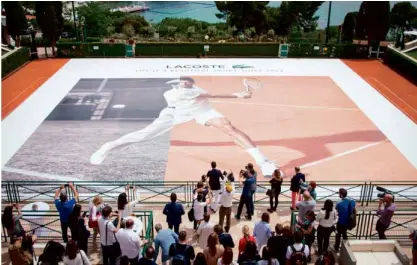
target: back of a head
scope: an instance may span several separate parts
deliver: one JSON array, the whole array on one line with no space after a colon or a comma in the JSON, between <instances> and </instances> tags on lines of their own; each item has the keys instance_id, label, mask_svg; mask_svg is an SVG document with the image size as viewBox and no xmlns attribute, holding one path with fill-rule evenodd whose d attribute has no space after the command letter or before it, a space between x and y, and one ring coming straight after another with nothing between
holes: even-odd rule
<instances>
[{"instance_id":1,"label":"back of a head","mask_svg":"<svg viewBox=\"0 0 417 265\"><path fill-rule=\"evenodd\" d=\"M217 165L215 161L214 161L212 163L211 161L211 166L214 170L217 166Z\"/></svg>"},{"instance_id":2,"label":"back of a head","mask_svg":"<svg viewBox=\"0 0 417 265\"><path fill-rule=\"evenodd\" d=\"M209 222L210 220L210 214L206 213L204 215L204 220L205 222Z\"/></svg>"},{"instance_id":3,"label":"back of a head","mask_svg":"<svg viewBox=\"0 0 417 265\"><path fill-rule=\"evenodd\" d=\"M276 234L279 235L283 233L283 226L282 225L278 223L277 225L276 223L275 230Z\"/></svg>"},{"instance_id":4,"label":"back of a head","mask_svg":"<svg viewBox=\"0 0 417 265\"><path fill-rule=\"evenodd\" d=\"M261 220L264 222L269 223L270 219L269 213L265 212L262 214Z\"/></svg>"},{"instance_id":5,"label":"back of a head","mask_svg":"<svg viewBox=\"0 0 417 265\"><path fill-rule=\"evenodd\" d=\"M179 235L178 237L180 242L184 242L187 238L187 235L186 231L181 231L180 230Z\"/></svg>"},{"instance_id":6,"label":"back of a head","mask_svg":"<svg viewBox=\"0 0 417 265\"><path fill-rule=\"evenodd\" d=\"M250 230L249 226L245 225L244 225L242 229L242 234L243 232L244 237L249 237L250 235Z\"/></svg>"},{"instance_id":7,"label":"back of a head","mask_svg":"<svg viewBox=\"0 0 417 265\"><path fill-rule=\"evenodd\" d=\"M336 263L335 257L334 256L332 252L328 250L327 250L323 252L323 261L327 262L324 264L329 265L335 265Z\"/></svg>"},{"instance_id":8,"label":"back of a head","mask_svg":"<svg viewBox=\"0 0 417 265\"><path fill-rule=\"evenodd\" d=\"M221 234L223 233L223 229L221 225L218 224L214 226L214 232L215 232L220 235Z\"/></svg>"},{"instance_id":9,"label":"back of a head","mask_svg":"<svg viewBox=\"0 0 417 265\"><path fill-rule=\"evenodd\" d=\"M315 181L312 181L309 183L312 188L315 189L317 185Z\"/></svg>"},{"instance_id":10,"label":"back of a head","mask_svg":"<svg viewBox=\"0 0 417 265\"><path fill-rule=\"evenodd\" d=\"M97 195L97 196L94 197L93 202L94 205L97 206L103 203L103 201L102 197Z\"/></svg>"},{"instance_id":11,"label":"back of a head","mask_svg":"<svg viewBox=\"0 0 417 265\"><path fill-rule=\"evenodd\" d=\"M125 206L128 202L127 198L127 194L124 192L120 194L119 194L117 202L118 208L118 210L124 210Z\"/></svg>"},{"instance_id":12,"label":"back of a head","mask_svg":"<svg viewBox=\"0 0 417 265\"><path fill-rule=\"evenodd\" d=\"M129 262L129 258L126 256L122 256L120 259L120 265L129 265L130 263Z\"/></svg>"},{"instance_id":13,"label":"back of a head","mask_svg":"<svg viewBox=\"0 0 417 265\"><path fill-rule=\"evenodd\" d=\"M269 260L271 257L269 248L266 245L264 248L263 246L262 253L262 260Z\"/></svg>"},{"instance_id":14,"label":"back of a head","mask_svg":"<svg viewBox=\"0 0 417 265\"><path fill-rule=\"evenodd\" d=\"M106 218L109 217L112 211L112 210L111 206L108 205L104 207L102 211L102 216Z\"/></svg>"},{"instance_id":15,"label":"back of a head","mask_svg":"<svg viewBox=\"0 0 417 265\"><path fill-rule=\"evenodd\" d=\"M295 167L295 172L298 173L300 172L300 167L296 166L298 167Z\"/></svg>"},{"instance_id":16,"label":"back of a head","mask_svg":"<svg viewBox=\"0 0 417 265\"><path fill-rule=\"evenodd\" d=\"M207 263L204 253L200 252L196 255L193 265L207 265Z\"/></svg>"},{"instance_id":17,"label":"back of a head","mask_svg":"<svg viewBox=\"0 0 417 265\"><path fill-rule=\"evenodd\" d=\"M250 169L254 169L254 167L252 163L248 163L247 165L247 169L250 170Z\"/></svg>"},{"instance_id":18,"label":"back of a head","mask_svg":"<svg viewBox=\"0 0 417 265\"><path fill-rule=\"evenodd\" d=\"M288 238L292 238L293 236L292 231L291 233L291 229L289 225L287 225L282 228L282 232L283 236L287 237Z\"/></svg>"},{"instance_id":19,"label":"back of a head","mask_svg":"<svg viewBox=\"0 0 417 265\"><path fill-rule=\"evenodd\" d=\"M229 265L233 263L233 252L232 248L228 247L226 247L223 253L222 258L222 264L225 265Z\"/></svg>"},{"instance_id":20,"label":"back of a head","mask_svg":"<svg viewBox=\"0 0 417 265\"><path fill-rule=\"evenodd\" d=\"M202 201L204 197L202 193L198 193L197 198L196 198L198 202L201 202Z\"/></svg>"},{"instance_id":21,"label":"back of a head","mask_svg":"<svg viewBox=\"0 0 417 265\"><path fill-rule=\"evenodd\" d=\"M346 198L348 193L347 194L347 190L343 188L340 188L339 190L339 194L341 198Z\"/></svg>"},{"instance_id":22,"label":"back of a head","mask_svg":"<svg viewBox=\"0 0 417 265\"><path fill-rule=\"evenodd\" d=\"M310 194L308 191L304 191L303 193L303 197L305 201L307 201L311 199L311 195Z\"/></svg>"},{"instance_id":23,"label":"back of a head","mask_svg":"<svg viewBox=\"0 0 417 265\"><path fill-rule=\"evenodd\" d=\"M155 251L153 247L151 246L150 246L146 249L145 256L146 254L146 258L150 259L154 259L155 253Z\"/></svg>"},{"instance_id":24,"label":"back of a head","mask_svg":"<svg viewBox=\"0 0 417 265\"><path fill-rule=\"evenodd\" d=\"M75 259L78 252L78 248L76 242L74 240L70 240L66 245L65 255L71 260L73 260Z\"/></svg>"},{"instance_id":25,"label":"back of a head","mask_svg":"<svg viewBox=\"0 0 417 265\"><path fill-rule=\"evenodd\" d=\"M127 219L129 220L126 220L125 225L126 229L130 229L133 228L134 222L135 221L131 219Z\"/></svg>"},{"instance_id":26,"label":"back of a head","mask_svg":"<svg viewBox=\"0 0 417 265\"><path fill-rule=\"evenodd\" d=\"M22 250L26 251L26 250L32 253L33 246L34 242L33 239L33 235L31 234L26 234L25 236L24 234L21 245Z\"/></svg>"},{"instance_id":27,"label":"back of a head","mask_svg":"<svg viewBox=\"0 0 417 265\"><path fill-rule=\"evenodd\" d=\"M64 203L68 200L67 194L65 192L61 192L59 198L60 196L60 200L63 204Z\"/></svg>"},{"instance_id":28,"label":"back of a head","mask_svg":"<svg viewBox=\"0 0 417 265\"><path fill-rule=\"evenodd\" d=\"M2 225L8 229L12 229L14 224L13 223L13 206L6 206L3 212L2 219Z\"/></svg>"},{"instance_id":29,"label":"back of a head","mask_svg":"<svg viewBox=\"0 0 417 265\"><path fill-rule=\"evenodd\" d=\"M159 223L158 222L155 226L155 228L156 232L160 231L162 229L162 225Z\"/></svg>"},{"instance_id":30,"label":"back of a head","mask_svg":"<svg viewBox=\"0 0 417 265\"><path fill-rule=\"evenodd\" d=\"M201 181L197 183L197 188L199 189L204 187L204 185L202 181Z\"/></svg>"},{"instance_id":31,"label":"back of a head","mask_svg":"<svg viewBox=\"0 0 417 265\"><path fill-rule=\"evenodd\" d=\"M215 248L219 242L219 239L217 234L213 232L213 233L210 234L207 240L207 246L211 249Z\"/></svg>"},{"instance_id":32,"label":"back of a head","mask_svg":"<svg viewBox=\"0 0 417 265\"><path fill-rule=\"evenodd\" d=\"M299 230L297 230L294 234L294 242L297 243L302 243L303 239L303 232Z\"/></svg>"},{"instance_id":33,"label":"back of a head","mask_svg":"<svg viewBox=\"0 0 417 265\"><path fill-rule=\"evenodd\" d=\"M171 193L170 198L171 202L175 203L177 201L177 197L176 193Z\"/></svg>"}]
</instances>

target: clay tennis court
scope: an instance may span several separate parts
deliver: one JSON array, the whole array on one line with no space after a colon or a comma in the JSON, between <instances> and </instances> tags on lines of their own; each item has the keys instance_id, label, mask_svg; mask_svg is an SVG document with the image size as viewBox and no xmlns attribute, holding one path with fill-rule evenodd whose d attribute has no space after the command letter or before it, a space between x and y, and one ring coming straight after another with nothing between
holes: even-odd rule
<instances>
[{"instance_id":1,"label":"clay tennis court","mask_svg":"<svg viewBox=\"0 0 417 265\"><path fill-rule=\"evenodd\" d=\"M416 175L416 170L395 147L329 77L258 77L264 85L262 89L255 91L252 99L211 100L211 105L231 121L234 126L247 133L269 158L278 162L289 176L293 173L294 166L300 166L316 180L367 180L374 181L381 180L381 176L387 176L387 171L395 180L412 180ZM244 167L245 163L252 162L251 157L239 147L226 135L214 128L202 127L193 121L174 127L171 137L171 147L169 151L166 180L189 180L191 176L198 176L203 168L207 168L211 160L217 161L220 168L231 169L235 172ZM214 94L230 94L240 90L242 77L203 77L193 76L197 85Z\"/></svg>"},{"instance_id":2,"label":"clay tennis court","mask_svg":"<svg viewBox=\"0 0 417 265\"><path fill-rule=\"evenodd\" d=\"M282 166L287 175L293 175L293 166L300 166L313 180L407 181L417 178L417 169L410 159L410 152L406 156L400 147L390 140L396 129L395 116L385 118L392 123L391 137L383 134L387 127L363 112L363 106L345 92L350 80L344 80L344 88L339 87L342 79L315 73L320 70L332 69L336 60L260 60L259 63L278 64L286 71L284 62L290 62L289 71L286 75L264 74L258 75L250 74L263 82L263 88L254 92L251 99L210 99L211 106L224 115L234 126L247 134L265 155ZM2 125L6 127L3 143L7 143L13 148L3 149L3 157L11 157L25 143L30 143L31 136L46 117L81 78L136 78L141 75L152 78L168 77L166 70L153 70L174 62L166 59L155 60L154 64L138 60L105 59L57 60L33 61L2 81ZM251 157L226 135L216 129L205 127L191 121L184 124L176 125L170 133L170 144L168 148L165 181L196 180L207 170L212 160L218 161L219 168L236 172L249 162L253 162ZM378 61L342 61L370 86L404 114L406 125L415 128L417 117L417 87ZM174 75L191 76L196 80L196 84L212 93L228 94L243 91L242 79L245 73L228 74L179 72ZM323 67L309 67L306 76L299 70L312 61ZM132 64L148 66L151 70L129 71ZM217 59L207 59L204 63L228 64L229 60ZM87 163L91 149L86 151L82 161ZM28 156L27 152L23 152L21 160ZM23 121L32 118L25 127ZM31 115L39 110L43 114ZM38 98L31 100L32 94ZM19 164L26 161L14 161ZM25 150L30 150L30 144Z\"/></svg>"}]
</instances>

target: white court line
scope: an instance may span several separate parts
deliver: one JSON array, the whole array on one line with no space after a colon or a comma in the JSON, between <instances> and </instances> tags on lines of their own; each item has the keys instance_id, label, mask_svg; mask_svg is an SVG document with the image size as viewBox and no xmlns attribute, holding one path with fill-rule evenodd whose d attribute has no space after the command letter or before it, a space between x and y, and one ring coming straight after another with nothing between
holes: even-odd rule
<instances>
[{"instance_id":1,"label":"white court line","mask_svg":"<svg viewBox=\"0 0 417 265\"><path fill-rule=\"evenodd\" d=\"M315 165L324 163L337 158L340 157L350 154L366 149L380 144L389 141L386 139L381 141L368 144L357 148L340 153L323 159L308 163L300 166L300 168L304 168L313 166Z\"/></svg>"},{"instance_id":2,"label":"white court line","mask_svg":"<svg viewBox=\"0 0 417 265\"><path fill-rule=\"evenodd\" d=\"M235 104L252 105L266 106L285 107L293 108L312 109L320 109L329 110L356 111L360 111L359 109L353 108L340 108L330 107L310 106L291 105L279 104L261 103L241 102L221 101L214 101L210 100L210 102L217 103Z\"/></svg>"},{"instance_id":3,"label":"white court line","mask_svg":"<svg viewBox=\"0 0 417 265\"><path fill-rule=\"evenodd\" d=\"M96 92L97 93L101 92L104 87L106 84L108 80L108 78L105 78L100 85Z\"/></svg>"},{"instance_id":4,"label":"white court line","mask_svg":"<svg viewBox=\"0 0 417 265\"><path fill-rule=\"evenodd\" d=\"M33 171L23 169L19 169L8 167L2 167L2 171L13 173L22 174L22 175L33 176L43 178L60 181L83 181L83 179L73 177L69 177L60 175L56 175L52 174Z\"/></svg>"},{"instance_id":5,"label":"white court line","mask_svg":"<svg viewBox=\"0 0 417 265\"><path fill-rule=\"evenodd\" d=\"M376 82L382 86L387 90L393 95L406 105L410 108L415 112L417 113L417 110L415 109L406 102L391 90L377 79L378 78L373 77L370 77L366 79L372 79L376 81Z\"/></svg>"}]
</instances>

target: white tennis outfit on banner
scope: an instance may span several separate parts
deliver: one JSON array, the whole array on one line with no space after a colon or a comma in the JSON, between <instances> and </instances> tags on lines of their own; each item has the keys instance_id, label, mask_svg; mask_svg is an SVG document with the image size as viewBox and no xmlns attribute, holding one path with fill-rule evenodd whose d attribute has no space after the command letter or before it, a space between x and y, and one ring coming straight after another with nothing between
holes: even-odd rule
<instances>
[{"instance_id":1,"label":"white tennis outfit on banner","mask_svg":"<svg viewBox=\"0 0 417 265\"><path fill-rule=\"evenodd\" d=\"M118 139L117 140L105 143L102 147L91 156L90 161L93 165L101 164L111 150L126 145L150 140L163 134L171 130L173 126L187 122L195 119L198 124L205 125L207 121L211 119L224 117L223 115L215 110L211 107L208 99L203 97L198 97L209 92L201 88L195 86L192 88L174 88L165 92L164 97L168 106L161 111L158 118L154 120L151 124L142 129L125 135Z\"/></svg>"},{"instance_id":2,"label":"white tennis outfit on banner","mask_svg":"<svg viewBox=\"0 0 417 265\"><path fill-rule=\"evenodd\" d=\"M91 164L97 165L102 163L111 150L130 144L150 140L163 134L172 129L176 125L184 123L193 120L200 124L205 126L208 121L215 118L223 118L224 116L211 107L207 97L200 97L204 94L209 94L206 90L196 86L189 88L180 87L178 84L180 80L173 80L166 83L173 84L173 88L163 93L168 106L161 111L158 118L154 120L151 124L142 129L125 135L115 141L111 141L106 143L90 157ZM256 147L245 149L248 154L252 156L263 172L264 176L271 176L275 169L277 169L275 162L268 160L260 150ZM245 96L248 92L242 92L233 94L240 99Z\"/></svg>"}]
</instances>

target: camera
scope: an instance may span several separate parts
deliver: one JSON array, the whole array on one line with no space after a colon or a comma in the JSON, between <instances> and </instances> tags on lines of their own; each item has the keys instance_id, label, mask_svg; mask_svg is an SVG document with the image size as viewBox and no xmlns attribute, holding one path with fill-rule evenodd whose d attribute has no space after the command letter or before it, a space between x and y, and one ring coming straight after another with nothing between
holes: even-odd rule
<instances>
[{"instance_id":1,"label":"camera","mask_svg":"<svg viewBox=\"0 0 417 265\"><path fill-rule=\"evenodd\" d=\"M377 197L381 199L383 199L386 194L388 194L392 195L393 199L394 202L394 193L391 191L385 188L378 186L377 185L376 189L381 192L377 194Z\"/></svg>"}]
</instances>

